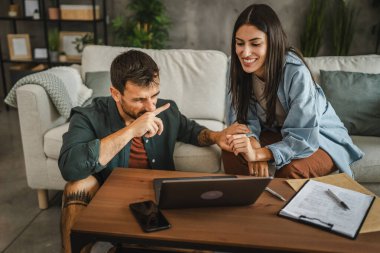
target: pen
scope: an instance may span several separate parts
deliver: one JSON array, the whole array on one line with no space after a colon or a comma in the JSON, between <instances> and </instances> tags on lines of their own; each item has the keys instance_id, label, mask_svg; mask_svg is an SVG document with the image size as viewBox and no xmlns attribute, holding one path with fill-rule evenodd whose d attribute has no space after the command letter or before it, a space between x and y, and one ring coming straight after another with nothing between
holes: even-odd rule
<instances>
[{"instance_id":1,"label":"pen","mask_svg":"<svg viewBox=\"0 0 380 253\"><path fill-rule=\"evenodd\" d=\"M327 189L327 192L329 196L330 196L336 201L344 208L350 210L350 209L346 203L337 196L334 192L329 189Z\"/></svg>"},{"instance_id":2,"label":"pen","mask_svg":"<svg viewBox=\"0 0 380 253\"><path fill-rule=\"evenodd\" d=\"M256 136L252 133L246 133L245 135L248 137L254 137Z\"/></svg>"},{"instance_id":3,"label":"pen","mask_svg":"<svg viewBox=\"0 0 380 253\"><path fill-rule=\"evenodd\" d=\"M278 198L283 201L286 201L286 199L282 196L268 187L266 187L265 190Z\"/></svg>"}]
</instances>

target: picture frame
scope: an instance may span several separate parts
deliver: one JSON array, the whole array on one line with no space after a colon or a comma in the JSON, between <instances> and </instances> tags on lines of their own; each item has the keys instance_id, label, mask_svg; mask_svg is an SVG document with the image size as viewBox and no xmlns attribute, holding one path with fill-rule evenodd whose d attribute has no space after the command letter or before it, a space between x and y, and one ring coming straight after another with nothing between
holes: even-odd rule
<instances>
[{"instance_id":1,"label":"picture frame","mask_svg":"<svg viewBox=\"0 0 380 253\"><path fill-rule=\"evenodd\" d=\"M82 38L87 34L91 34L91 32L71 32L61 31L60 34L60 46L59 48L60 52L64 52L66 56L68 61L80 61L81 59L81 52L77 51L75 42L77 38Z\"/></svg>"},{"instance_id":2,"label":"picture frame","mask_svg":"<svg viewBox=\"0 0 380 253\"><path fill-rule=\"evenodd\" d=\"M28 61L32 60L32 55L31 50L30 39L29 34L8 34L7 37L9 54L10 56L10 60L13 60L18 61L16 60L24 61Z\"/></svg>"},{"instance_id":3,"label":"picture frame","mask_svg":"<svg viewBox=\"0 0 380 253\"><path fill-rule=\"evenodd\" d=\"M35 11L36 9L39 13L39 4L38 0L24 0L24 13L25 17L33 17Z\"/></svg>"}]
</instances>

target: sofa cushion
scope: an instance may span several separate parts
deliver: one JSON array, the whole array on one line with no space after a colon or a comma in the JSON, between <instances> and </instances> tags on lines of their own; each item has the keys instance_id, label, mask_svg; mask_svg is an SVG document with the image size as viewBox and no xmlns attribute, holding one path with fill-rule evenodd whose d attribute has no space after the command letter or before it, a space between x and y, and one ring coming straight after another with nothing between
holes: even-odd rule
<instances>
[{"instance_id":1,"label":"sofa cushion","mask_svg":"<svg viewBox=\"0 0 380 253\"><path fill-rule=\"evenodd\" d=\"M221 152L220 148L216 145L209 147L198 147L180 142L177 142L175 146L174 156L173 154L176 170L183 171L199 172L212 173L221 173Z\"/></svg>"},{"instance_id":2,"label":"sofa cushion","mask_svg":"<svg viewBox=\"0 0 380 253\"><path fill-rule=\"evenodd\" d=\"M50 129L44 136L44 150L45 154L48 158L52 158L58 160L60 151L62 144L62 138L63 134L67 132L69 127L69 123L65 123L65 124L59 126L55 128Z\"/></svg>"},{"instance_id":3,"label":"sofa cushion","mask_svg":"<svg viewBox=\"0 0 380 253\"><path fill-rule=\"evenodd\" d=\"M197 123L208 128L209 129L215 131L220 131L224 129L225 128L224 124L218 121L213 120L195 119L194 119Z\"/></svg>"},{"instance_id":4,"label":"sofa cushion","mask_svg":"<svg viewBox=\"0 0 380 253\"><path fill-rule=\"evenodd\" d=\"M360 160L356 162L351 165L352 171L353 169L355 179L360 182L375 183L375 182L379 183L380 181L380 137L360 136L351 136L354 143L365 153L364 157Z\"/></svg>"},{"instance_id":5,"label":"sofa cushion","mask_svg":"<svg viewBox=\"0 0 380 253\"><path fill-rule=\"evenodd\" d=\"M204 119L211 119L223 122L224 120L226 89L227 73L227 57L223 52L208 50L184 50L180 49L170 50L158 50L138 49L150 55L156 62L160 70L160 74L161 92L159 97L176 101L177 104L182 113L191 118ZM87 72L110 71L110 67L113 60L117 55L130 49L130 48L91 45L85 48L82 57L82 79Z\"/></svg>"},{"instance_id":6,"label":"sofa cushion","mask_svg":"<svg viewBox=\"0 0 380 253\"><path fill-rule=\"evenodd\" d=\"M321 85L328 99L347 129L350 135L380 136L380 74L369 74L353 72L335 71L325 71L321 70Z\"/></svg>"},{"instance_id":7,"label":"sofa cushion","mask_svg":"<svg viewBox=\"0 0 380 253\"><path fill-rule=\"evenodd\" d=\"M177 170L212 172L218 172L220 168L220 150L217 146L209 147L198 147L188 144L178 142L175 147L174 158ZM52 129L47 132L44 137L44 150L46 157L53 159L58 159L62 143L62 136L68 129L70 123L66 123L58 127ZM217 131L222 130L224 126L221 122L212 120L194 120L198 123L210 129Z\"/></svg>"},{"instance_id":8,"label":"sofa cushion","mask_svg":"<svg viewBox=\"0 0 380 253\"><path fill-rule=\"evenodd\" d=\"M348 71L353 72L372 73L376 74L380 73L380 55L361 55L357 56L330 56L316 57L304 58L309 67L313 76L316 80L317 83L320 83L320 70L333 71Z\"/></svg>"},{"instance_id":9,"label":"sofa cushion","mask_svg":"<svg viewBox=\"0 0 380 253\"><path fill-rule=\"evenodd\" d=\"M92 98L104 96L110 96L110 83L111 85L110 76L110 72L108 71L101 71L97 72L87 72L85 75L85 85L89 88L93 90Z\"/></svg>"}]
</instances>

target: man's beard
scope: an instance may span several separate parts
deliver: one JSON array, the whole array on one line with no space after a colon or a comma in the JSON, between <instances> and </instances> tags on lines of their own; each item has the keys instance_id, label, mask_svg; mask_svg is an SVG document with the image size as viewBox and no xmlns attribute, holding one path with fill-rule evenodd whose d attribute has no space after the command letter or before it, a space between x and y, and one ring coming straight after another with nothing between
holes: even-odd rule
<instances>
[{"instance_id":1,"label":"man's beard","mask_svg":"<svg viewBox=\"0 0 380 253\"><path fill-rule=\"evenodd\" d=\"M123 102L122 101L121 99L120 102L121 108L124 113L125 114L134 120L135 120L146 112L145 110L143 111L141 111L136 114L127 110L125 107Z\"/></svg>"}]
</instances>

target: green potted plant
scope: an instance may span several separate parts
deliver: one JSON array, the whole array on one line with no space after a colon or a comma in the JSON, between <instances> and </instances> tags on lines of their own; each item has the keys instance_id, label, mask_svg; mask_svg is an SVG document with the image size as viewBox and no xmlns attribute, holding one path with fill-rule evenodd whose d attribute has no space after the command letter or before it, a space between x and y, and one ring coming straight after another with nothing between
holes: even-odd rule
<instances>
[{"instance_id":1,"label":"green potted plant","mask_svg":"<svg viewBox=\"0 0 380 253\"><path fill-rule=\"evenodd\" d=\"M303 56L308 57L313 57L317 56L319 50L321 45L321 42L325 28L326 0L312 0L309 12L306 19L306 23L303 32L301 36L301 49Z\"/></svg>"},{"instance_id":2,"label":"green potted plant","mask_svg":"<svg viewBox=\"0 0 380 253\"><path fill-rule=\"evenodd\" d=\"M94 38L93 33L86 33L84 36L76 38L74 42L73 40L73 44L75 44L75 47L78 53L82 53L83 50L85 46L90 44L94 44Z\"/></svg>"},{"instance_id":3,"label":"green potted plant","mask_svg":"<svg viewBox=\"0 0 380 253\"><path fill-rule=\"evenodd\" d=\"M159 0L132 0L127 6L127 8L132 14L126 18L119 16L112 20L112 29L115 35L114 39L116 45L135 47L160 49L165 48L169 37L168 28L170 24L169 19L165 13L165 5Z\"/></svg>"},{"instance_id":4,"label":"green potted plant","mask_svg":"<svg viewBox=\"0 0 380 253\"><path fill-rule=\"evenodd\" d=\"M350 2L342 0L336 0L335 2L334 11L335 15L333 19L333 47L335 54L339 56L344 55L348 55L351 44L353 37L357 19L358 13L359 15L359 10Z\"/></svg>"},{"instance_id":5,"label":"green potted plant","mask_svg":"<svg viewBox=\"0 0 380 253\"><path fill-rule=\"evenodd\" d=\"M59 32L57 28L54 28L48 31L48 46L49 50L50 60L54 62L54 61L58 61L58 57L59 41Z\"/></svg>"},{"instance_id":6,"label":"green potted plant","mask_svg":"<svg viewBox=\"0 0 380 253\"><path fill-rule=\"evenodd\" d=\"M380 52L380 19L377 23L372 26L372 34L376 36L376 39L375 50L374 50L376 54L379 54ZM378 13L380 14L380 0L373 0L372 5L374 7L378 9Z\"/></svg>"}]
</instances>

